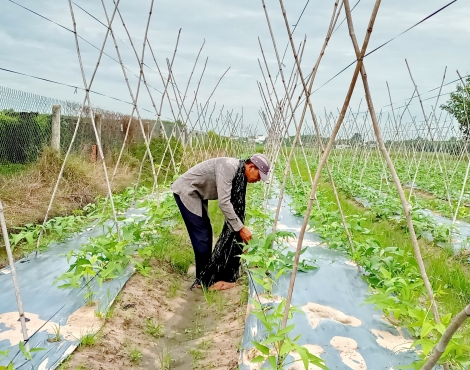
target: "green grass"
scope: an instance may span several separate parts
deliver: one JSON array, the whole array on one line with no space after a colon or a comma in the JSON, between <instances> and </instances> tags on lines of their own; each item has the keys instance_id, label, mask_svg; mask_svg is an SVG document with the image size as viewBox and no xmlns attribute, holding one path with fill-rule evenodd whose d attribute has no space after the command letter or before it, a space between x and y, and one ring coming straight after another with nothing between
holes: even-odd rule
<instances>
[{"instance_id":1,"label":"green grass","mask_svg":"<svg viewBox=\"0 0 470 370\"><path fill-rule=\"evenodd\" d=\"M186 230L181 230L181 226L179 230L163 230L161 237L155 246L155 258L169 263L172 268L177 272L181 274L186 274L190 265L194 263L194 254L188 238Z\"/></svg>"},{"instance_id":2,"label":"green grass","mask_svg":"<svg viewBox=\"0 0 470 370\"><path fill-rule=\"evenodd\" d=\"M159 338L164 336L164 329L163 325L159 323L157 324L154 322L152 318L148 318L146 321L144 332L156 338Z\"/></svg>"},{"instance_id":3,"label":"green grass","mask_svg":"<svg viewBox=\"0 0 470 370\"><path fill-rule=\"evenodd\" d=\"M79 345L82 346L91 346L95 344L96 342L96 338L95 334L89 333L88 333L84 335L79 339Z\"/></svg>"},{"instance_id":4,"label":"green grass","mask_svg":"<svg viewBox=\"0 0 470 370\"><path fill-rule=\"evenodd\" d=\"M130 361L135 363L139 363L142 359L143 357L142 352L140 349L136 348L132 348L129 353Z\"/></svg>"},{"instance_id":5,"label":"green grass","mask_svg":"<svg viewBox=\"0 0 470 370\"><path fill-rule=\"evenodd\" d=\"M7 163L3 164L0 164L0 176L5 176L7 177L15 175L28 169L31 165L32 164L22 164Z\"/></svg>"},{"instance_id":6,"label":"green grass","mask_svg":"<svg viewBox=\"0 0 470 370\"><path fill-rule=\"evenodd\" d=\"M437 299L440 312L456 315L470 302L470 273L469 268L453 258L453 254L448 250L433 245L421 239L419 242L428 275L434 291L442 290L447 294ZM338 189L340 201L345 216L357 215L362 217L361 227L371 230L367 236L359 233L353 236L354 240L362 241L373 236L383 247L395 246L412 252L412 246L409 233L396 224L386 221L380 221L375 218L374 214L347 197ZM329 202L334 202L334 209L329 210L337 210L336 202L331 185L325 181L321 181L318 189ZM308 180L308 175L304 162L299 162L299 168L304 180ZM468 344L470 341L470 322L461 330L467 339ZM293 171L296 171L295 163L292 163Z\"/></svg>"},{"instance_id":7,"label":"green grass","mask_svg":"<svg viewBox=\"0 0 470 370\"><path fill-rule=\"evenodd\" d=\"M173 137L170 142L171 150L166 150L167 146L167 141L163 138L158 139L152 139L150 146L150 150L153 158L154 164L157 168L161 165L161 170L158 176L158 181L160 185L165 179L170 183L175 173L172 159L171 158L171 152L175 157L175 163L180 163L183 150L181 143L177 143ZM123 162L137 169L140 165L140 162L147 151L145 143L138 143L130 146L127 152L123 157ZM148 186L153 186L153 177L150 160L147 155L142 172L142 184ZM181 170L184 171L183 167Z\"/></svg>"}]
</instances>

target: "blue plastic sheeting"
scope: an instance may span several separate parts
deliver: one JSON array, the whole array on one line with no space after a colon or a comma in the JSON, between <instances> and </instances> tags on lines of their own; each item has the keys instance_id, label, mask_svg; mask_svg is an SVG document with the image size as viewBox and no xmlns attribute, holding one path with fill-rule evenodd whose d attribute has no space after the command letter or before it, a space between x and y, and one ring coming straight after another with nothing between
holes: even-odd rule
<instances>
[{"instance_id":1,"label":"blue plastic sheeting","mask_svg":"<svg viewBox=\"0 0 470 370\"><path fill-rule=\"evenodd\" d=\"M446 217L440 215L430 210L426 209L418 209L413 211L423 215L431 218L439 225L443 225L451 227L451 232L452 240L450 244L454 250L455 254L464 249L470 250L470 224L462 221L456 221L455 223L450 219ZM373 206L372 202L362 197L355 197L354 199L364 207L369 208ZM431 234L430 234L425 237L430 241L434 240ZM441 246L445 246L442 242L437 244ZM383 198L387 196L386 194L382 193ZM374 191L379 192L375 188Z\"/></svg>"},{"instance_id":2,"label":"blue plastic sheeting","mask_svg":"<svg viewBox=\"0 0 470 370\"><path fill-rule=\"evenodd\" d=\"M28 330L30 348L43 348L43 350L31 353L33 360L29 362L20 351L18 343L23 339L19 329L17 306L9 266L0 272L0 351L9 350L9 357L0 361L0 365L7 366L13 359L14 369L39 369L43 370L54 369L78 346L80 336L87 334L95 334L100 328L103 322L96 317L95 310L105 313L134 271L134 266L128 266L118 278L105 282L100 287L93 280L90 285L91 291L95 293L94 300L98 302L97 307L86 307L84 297L88 289L59 289L54 282L58 276L67 271L69 267L65 255L72 250L77 250L80 246L89 242L90 238L103 235L108 228L113 226L113 222L107 221L104 225L90 228L73 236L64 242L52 244L47 251L35 257L33 252L29 257L20 260L15 263L19 288L25 314L30 321L26 323ZM61 326L60 331L64 336L63 340L56 342L47 341L52 337L54 326ZM143 218L143 209L131 209L124 215L128 218Z\"/></svg>"},{"instance_id":3,"label":"blue plastic sheeting","mask_svg":"<svg viewBox=\"0 0 470 370\"><path fill-rule=\"evenodd\" d=\"M415 353L407 349L412 342L404 332L402 337L398 330L382 318L381 312L374 309L373 305L363 303L370 291L357 267L350 263L344 253L327 249L319 236L312 232L306 232L303 247L310 246L300 259L315 259L319 268L305 273L299 272L295 282L292 304L307 312L296 312L287 325L295 324L295 328L289 335L293 338L300 334L299 345L316 345L321 357L330 369L358 369L389 370L400 365L412 364L417 357ZM264 327L252 313L247 318L242 346L240 370L269 368L269 366L250 363L249 359L254 357L252 340L261 341L265 332ZM292 214L288 207L284 206L281 211L279 229L291 231L298 235L303 219ZM273 296L286 297L290 278L290 273L280 277L273 289ZM287 358L285 369L304 369L301 363L292 364L293 358ZM399 352L386 348L388 346L393 348L395 339L403 343L404 349ZM263 290L258 286L249 285L252 299L257 300L255 288L259 294ZM297 241L292 241L290 250L294 250ZM381 331L380 335L375 335L372 331ZM276 305L275 301L264 304ZM315 312L311 312L308 307L313 307ZM390 340L386 334L394 335ZM381 342L384 336L387 344Z\"/></svg>"},{"instance_id":4,"label":"blue plastic sheeting","mask_svg":"<svg viewBox=\"0 0 470 370\"><path fill-rule=\"evenodd\" d=\"M470 242L467 243L467 239L470 241L470 224L462 221L456 220L454 224L450 218L444 217L424 208L423 210L419 210L421 213L434 219L438 225L443 225L454 228L451 231L452 237L452 241L451 245L456 253L463 249L470 249Z\"/></svg>"}]
</instances>

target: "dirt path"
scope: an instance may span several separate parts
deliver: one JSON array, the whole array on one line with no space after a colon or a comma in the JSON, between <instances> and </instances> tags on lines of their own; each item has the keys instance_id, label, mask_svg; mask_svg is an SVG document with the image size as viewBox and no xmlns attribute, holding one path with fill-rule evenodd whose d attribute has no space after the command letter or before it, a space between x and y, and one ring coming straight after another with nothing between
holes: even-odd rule
<instances>
[{"instance_id":1,"label":"dirt path","mask_svg":"<svg viewBox=\"0 0 470 370\"><path fill-rule=\"evenodd\" d=\"M131 368L152 370L175 369L179 370L200 369L212 369L229 370L238 368L238 349L243 333L246 308L246 298L245 287L241 285L229 291L204 293L200 290L189 290L192 281L190 277L177 274L161 266L155 265L149 278L136 274L128 282L114 304L111 317L107 319L94 344L80 347L75 352L60 369L98 370L103 369L127 369Z\"/></svg>"}]
</instances>

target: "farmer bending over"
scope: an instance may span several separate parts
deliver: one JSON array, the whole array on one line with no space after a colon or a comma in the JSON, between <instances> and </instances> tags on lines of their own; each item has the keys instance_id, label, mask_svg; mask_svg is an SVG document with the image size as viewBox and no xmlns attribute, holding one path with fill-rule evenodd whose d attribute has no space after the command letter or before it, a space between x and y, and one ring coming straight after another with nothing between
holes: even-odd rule
<instances>
[{"instance_id":1,"label":"farmer bending over","mask_svg":"<svg viewBox=\"0 0 470 370\"><path fill-rule=\"evenodd\" d=\"M267 182L270 163L266 156L262 154L255 154L245 161L234 158L223 157L207 160L191 168L177 179L171 186L176 201L184 221L195 253L196 273L196 279L193 285L210 287L215 290L222 290L231 288L236 285L236 281L239 275L240 260L238 256L242 253L243 247L238 243L247 243L252 237L250 230L244 225L245 215L245 199L247 182L256 184L260 179ZM212 229L208 212L208 200L218 199L220 209L225 217L224 228L212 252Z\"/></svg>"}]
</instances>

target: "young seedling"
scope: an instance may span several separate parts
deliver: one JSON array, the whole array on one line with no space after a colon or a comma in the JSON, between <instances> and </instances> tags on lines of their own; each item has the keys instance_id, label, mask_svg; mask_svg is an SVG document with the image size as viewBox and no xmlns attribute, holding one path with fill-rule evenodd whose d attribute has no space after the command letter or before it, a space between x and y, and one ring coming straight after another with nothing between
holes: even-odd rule
<instances>
[{"instance_id":1,"label":"young seedling","mask_svg":"<svg viewBox=\"0 0 470 370\"><path fill-rule=\"evenodd\" d=\"M146 321L144 332L156 338L159 338L164 336L164 329L162 325L160 324L155 324L152 318L148 318Z\"/></svg>"},{"instance_id":2,"label":"young seedling","mask_svg":"<svg viewBox=\"0 0 470 370\"><path fill-rule=\"evenodd\" d=\"M103 319L105 320L110 319L114 316L114 308L112 307L110 307L107 311L103 310L99 310L99 309L95 311L95 314L98 318Z\"/></svg>"},{"instance_id":3,"label":"young seedling","mask_svg":"<svg viewBox=\"0 0 470 370\"><path fill-rule=\"evenodd\" d=\"M181 281L178 279L176 278L172 280L168 291L168 297L171 298L175 297L177 294L181 286Z\"/></svg>"},{"instance_id":4,"label":"young seedling","mask_svg":"<svg viewBox=\"0 0 470 370\"><path fill-rule=\"evenodd\" d=\"M96 342L96 337L94 334L90 333L87 333L80 337L79 341L79 345L82 346L91 346L95 344Z\"/></svg>"},{"instance_id":5,"label":"young seedling","mask_svg":"<svg viewBox=\"0 0 470 370\"><path fill-rule=\"evenodd\" d=\"M85 303L87 306L92 306L95 304L94 297L96 293L96 292L93 291L91 286L89 283L87 286L87 291L84 295Z\"/></svg>"},{"instance_id":6,"label":"young seedling","mask_svg":"<svg viewBox=\"0 0 470 370\"><path fill-rule=\"evenodd\" d=\"M189 355L190 354L192 358L192 363L194 369L196 366L197 361L203 358L203 354L200 349L195 348L191 348L189 351Z\"/></svg>"},{"instance_id":7,"label":"young seedling","mask_svg":"<svg viewBox=\"0 0 470 370\"><path fill-rule=\"evenodd\" d=\"M61 340L60 327L60 323L56 325L55 323L53 326L53 330L54 334L47 339L47 341L52 343L55 342L60 342Z\"/></svg>"},{"instance_id":8,"label":"young seedling","mask_svg":"<svg viewBox=\"0 0 470 370\"><path fill-rule=\"evenodd\" d=\"M137 363L141 361L143 357L142 352L142 351L137 348L131 348L130 353L129 351L130 361L136 363Z\"/></svg>"},{"instance_id":9,"label":"young seedling","mask_svg":"<svg viewBox=\"0 0 470 370\"><path fill-rule=\"evenodd\" d=\"M3 358L8 358L9 352L8 350L3 350L5 351L0 350L0 360L5 359ZM13 365L14 364L10 364L7 366L0 366L0 370L14 370Z\"/></svg>"},{"instance_id":10,"label":"young seedling","mask_svg":"<svg viewBox=\"0 0 470 370\"><path fill-rule=\"evenodd\" d=\"M160 366L160 370L169 370L171 367L172 362L175 361L171 358L171 354L164 346L161 351L157 355L159 360Z\"/></svg>"}]
</instances>

